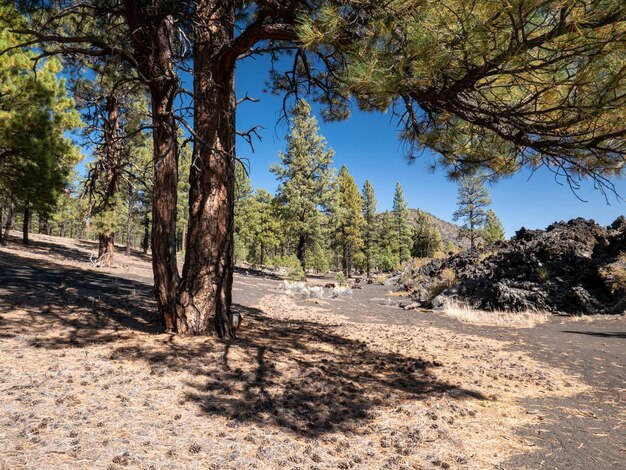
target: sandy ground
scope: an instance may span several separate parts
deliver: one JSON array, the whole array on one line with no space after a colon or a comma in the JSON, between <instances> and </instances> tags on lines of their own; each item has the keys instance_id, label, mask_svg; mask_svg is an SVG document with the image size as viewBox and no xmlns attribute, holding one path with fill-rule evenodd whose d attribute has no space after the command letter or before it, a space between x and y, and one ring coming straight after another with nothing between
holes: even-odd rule
<instances>
[{"instance_id":1,"label":"sandy ground","mask_svg":"<svg viewBox=\"0 0 626 470\"><path fill-rule=\"evenodd\" d=\"M236 276L234 299L245 320L238 341L224 342L211 338L183 338L161 333L151 295L149 259L139 254L129 257L119 254L116 268L94 268L88 260L93 244L35 236L33 247L15 245L0 249L0 468L257 468L261 469L372 468L592 468L617 468L625 457L624 319L588 322L564 322L558 318L528 330L470 325L432 313L401 310L402 299L389 294L387 286L367 285L343 298L306 299L284 293L279 280L244 272Z\"/></svg>"}]
</instances>

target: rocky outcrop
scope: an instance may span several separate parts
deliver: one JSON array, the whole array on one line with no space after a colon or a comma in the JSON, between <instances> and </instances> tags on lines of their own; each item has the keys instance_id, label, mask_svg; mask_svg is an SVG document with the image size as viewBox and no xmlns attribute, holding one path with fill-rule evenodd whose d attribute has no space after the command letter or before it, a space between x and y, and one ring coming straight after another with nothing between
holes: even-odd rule
<instances>
[{"instance_id":1,"label":"rocky outcrop","mask_svg":"<svg viewBox=\"0 0 626 470\"><path fill-rule=\"evenodd\" d=\"M622 313L626 306L626 220L621 217L608 227L602 227L594 222L580 218L550 225L546 230L528 230L523 228L509 241L486 247L478 251L468 251L440 260L434 260L426 264L413 263L402 273L399 283L412 293L413 298L424 306L439 308L446 299L459 299L478 309L515 311L534 310L577 314Z\"/></svg>"}]
</instances>

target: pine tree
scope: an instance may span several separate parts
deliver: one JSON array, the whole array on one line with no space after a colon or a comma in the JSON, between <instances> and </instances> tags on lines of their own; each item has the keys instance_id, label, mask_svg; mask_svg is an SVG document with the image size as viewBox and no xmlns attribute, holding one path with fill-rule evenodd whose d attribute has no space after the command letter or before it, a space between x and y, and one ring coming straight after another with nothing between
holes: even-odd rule
<instances>
[{"instance_id":1,"label":"pine tree","mask_svg":"<svg viewBox=\"0 0 626 470\"><path fill-rule=\"evenodd\" d=\"M249 213L255 216L250 218L255 222L252 228L252 241L249 251L251 259L262 266L266 264L269 251L279 244L279 221L272 195L263 189L258 189L253 197Z\"/></svg>"},{"instance_id":2,"label":"pine tree","mask_svg":"<svg viewBox=\"0 0 626 470\"><path fill-rule=\"evenodd\" d=\"M354 97L362 108L386 111L393 108L403 124L402 136L410 159L415 159L427 146L436 151L435 157L454 179L485 169L490 176L515 173L522 167L537 168L543 165L554 170L575 189L581 178L593 178L601 188L615 190L608 177L625 172L626 142L625 98L626 76L623 72L626 5L625 0L537 1L495 2L491 0L454 0L422 1L393 0L388 2L342 2L341 8L330 0L314 15L302 16L299 31L304 48L330 50L342 57L334 59L341 65L332 73L343 86L344 95Z\"/></svg>"},{"instance_id":3,"label":"pine tree","mask_svg":"<svg viewBox=\"0 0 626 470\"><path fill-rule=\"evenodd\" d=\"M287 150L279 153L280 164L271 166L271 170L277 177L280 182L277 197L281 207L281 215L290 233L296 240L296 255L306 273L306 250L314 245L321 235L322 218L319 210L328 210L331 202L334 171L331 167L334 150L328 149L324 137L320 135L316 118L311 116L311 109L307 101L301 100L296 104L291 121L291 130L287 137Z\"/></svg>"},{"instance_id":4,"label":"pine tree","mask_svg":"<svg viewBox=\"0 0 626 470\"><path fill-rule=\"evenodd\" d=\"M413 237L412 256L420 258L430 258L434 256L437 251L441 250L443 244L440 231L433 223L431 217L423 211L418 210L417 219L417 223L415 228Z\"/></svg>"},{"instance_id":5,"label":"pine tree","mask_svg":"<svg viewBox=\"0 0 626 470\"><path fill-rule=\"evenodd\" d=\"M366 180L362 189L363 211L363 216L365 221L365 225L363 231L363 238L364 246L363 250L365 258L364 262L367 276L369 279L374 261L376 257L376 247L377 217L376 218L377 204L374 189L369 180Z\"/></svg>"},{"instance_id":6,"label":"pine tree","mask_svg":"<svg viewBox=\"0 0 626 470\"><path fill-rule=\"evenodd\" d=\"M179 242L177 248L184 252L186 249L189 220L189 174L192 158L191 149L188 145L180 149L179 160L177 202L177 227L176 231Z\"/></svg>"},{"instance_id":7,"label":"pine tree","mask_svg":"<svg viewBox=\"0 0 626 470\"><path fill-rule=\"evenodd\" d=\"M393 248L398 257L400 263L411 259L412 236L412 231L408 206L405 200L402 187L397 181L394 196L392 214L393 214L395 243Z\"/></svg>"},{"instance_id":8,"label":"pine tree","mask_svg":"<svg viewBox=\"0 0 626 470\"><path fill-rule=\"evenodd\" d=\"M397 268L400 263L400 259L398 254L397 231L397 227L394 218L393 212L385 212L377 216L377 252L376 265L378 269L387 272Z\"/></svg>"},{"instance_id":9,"label":"pine tree","mask_svg":"<svg viewBox=\"0 0 626 470\"><path fill-rule=\"evenodd\" d=\"M486 219L485 224L481 232L481 236L482 236L486 243L494 243L498 241L502 241L506 239L504 229L502 223L493 210L489 209L486 214Z\"/></svg>"},{"instance_id":10,"label":"pine tree","mask_svg":"<svg viewBox=\"0 0 626 470\"><path fill-rule=\"evenodd\" d=\"M339 248L341 253L341 261L343 272L347 278L351 277L352 269L354 262L354 257L363 245L362 233L365 226L365 220L362 213L363 209L363 202L360 196L358 188L352 176L351 176L345 165L340 169L335 186L336 196L336 208L334 234L335 241Z\"/></svg>"},{"instance_id":11,"label":"pine tree","mask_svg":"<svg viewBox=\"0 0 626 470\"><path fill-rule=\"evenodd\" d=\"M3 5L0 9L3 26L0 36L0 51L4 51L0 56L0 195L8 201L9 212L5 225L5 231L0 236L0 244L6 243L9 231L14 225L17 210L23 211L23 241L28 244L28 233L32 212L50 212L65 189L72 168L81 158L79 151L64 134L82 123L74 107L74 101L68 96L64 80L60 79L61 65L57 59L40 60L36 71L32 68L33 59L39 54L33 49L18 47L19 41L11 30L22 25L24 20Z\"/></svg>"},{"instance_id":12,"label":"pine tree","mask_svg":"<svg viewBox=\"0 0 626 470\"><path fill-rule=\"evenodd\" d=\"M491 199L489 193L483 182L485 178L480 175L474 175L462 178L459 185L457 202L458 208L453 215L453 221L464 220L464 228L467 230L471 249L475 249L476 239L478 235L478 230L486 221L486 212L485 208L491 204Z\"/></svg>"}]
</instances>

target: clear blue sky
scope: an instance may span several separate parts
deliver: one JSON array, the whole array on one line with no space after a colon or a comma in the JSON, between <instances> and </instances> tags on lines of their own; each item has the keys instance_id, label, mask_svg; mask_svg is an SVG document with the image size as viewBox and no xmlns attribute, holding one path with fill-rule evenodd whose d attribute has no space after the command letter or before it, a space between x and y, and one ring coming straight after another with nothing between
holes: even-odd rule
<instances>
[{"instance_id":1,"label":"clear blue sky","mask_svg":"<svg viewBox=\"0 0 626 470\"><path fill-rule=\"evenodd\" d=\"M402 184L409 207L423 209L445 220L450 220L456 207L457 185L447 180L444 171L430 172L427 163L433 158L427 152L411 166L407 164L397 134L396 122L391 120L391 116L380 113L364 113L355 111L349 120L337 123L324 123L319 119L321 132L335 151L334 164L336 168L346 165L360 187L367 178L375 189L380 211L391 209L396 180ZM567 220L580 216L593 219L606 226L626 211L626 202L618 202L614 196L609 195L610 206L599 191L594 190L591 182L583 185L577 194L587 202L582 202L574 196L569 188L555 182L553 174L545 169L535 173L529 181L530 171L524 171L512 177L502 180L490 188L493 201L492 206L502 221L508 237L521 227L542 228L557 220ZM274 176L269 170L270 164L278 161L277 152L285 148L284 137L288 130L284 120L277 125L283 99L263 92L268 75L267 61L248 59L239 63L236 75L236 87L239 98L247 93L252 97L260 99L259 103L247 102L239 105L237 119L238 130L246 130L256 125L261 125L262 142L255 141L253 154L246 142L238 141L238 156L249 158L251 179L254 186L274 192L278 186ZM626 180L615 181L619 193L626 198Z\"/></svg>"}]
</instances>

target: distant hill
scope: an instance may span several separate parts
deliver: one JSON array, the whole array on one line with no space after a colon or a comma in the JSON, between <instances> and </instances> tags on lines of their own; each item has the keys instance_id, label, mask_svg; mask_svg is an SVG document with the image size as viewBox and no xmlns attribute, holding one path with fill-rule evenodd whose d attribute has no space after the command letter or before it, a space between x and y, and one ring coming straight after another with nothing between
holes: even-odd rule
<instances>
[{"instance_id":1,"label":"distant hill","mask_svg":"<svg viewBox=\"0 0 626 470\"><path fill-rule=\"evenodd\" d=\"M468 249L470 245L470 242L468 238L460 236L461 226L455 224L441 219L426 211L421 210L430 217L432 222L439 230L444 244L448 241L451 241L453 245L462 250ZM415 227L417 225L418 211L419 209L409 209L411 222ZM481 241L480 236L476 240Z\"/></svg>"},{"instance_id":2,"label":"distant hill","mask_svg":"<svg viewBox=\"0 0 626 470\"><path fill-rule=\"evenodd\" d=\"M422 210L425 213L431 218L432 222L439 230L441 234L443 243L450 241L457 247L461 249L465 249L469 248L470 243L468 238L460 236L461 227L455 224L441 219L426 211ZM418 211L419 209L409 209L413 224L417 224Z\"/></svg>"}]
</instances>

